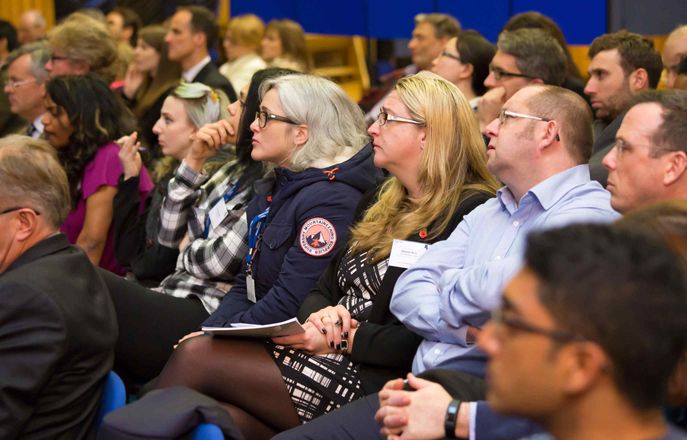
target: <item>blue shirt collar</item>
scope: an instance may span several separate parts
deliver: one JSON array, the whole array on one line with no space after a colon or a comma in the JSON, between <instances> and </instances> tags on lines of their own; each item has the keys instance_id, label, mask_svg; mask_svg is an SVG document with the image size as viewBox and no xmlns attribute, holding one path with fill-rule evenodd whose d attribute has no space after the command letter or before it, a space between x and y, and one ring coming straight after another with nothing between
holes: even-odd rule
<instances>
[{"instance_id":1,"label":"blue shirt collar","mask_svg":"<svg viewBox=\"0 0 687 440\"><path fill-rule=\"evenodd\" d=\"M534 186L524 195L520 201L521 203L530 198L535 198L544 210L548 210L567 194L571 190L590 181L589 165L582 164L558 173L548 178ZM504 186L497 191L497 197L502 206L511 213L515 212L518 209L519 205L508 187Z\"/></svg>"}]
</instances>

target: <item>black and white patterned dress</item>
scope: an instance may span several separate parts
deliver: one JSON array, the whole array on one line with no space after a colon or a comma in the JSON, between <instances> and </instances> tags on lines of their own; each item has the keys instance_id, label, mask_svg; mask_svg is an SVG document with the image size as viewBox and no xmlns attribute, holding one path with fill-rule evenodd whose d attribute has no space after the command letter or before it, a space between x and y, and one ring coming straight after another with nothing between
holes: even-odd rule
<instances>
[{"instance_id":1,"label":"black and white patterned dress","mask_svg":"<svg viewBox=\"0 0 687 440\"><path fill-rule=\"evenodd\" d=\"M358 373L358 365L350 361L349 356L340 354L313 355L269 342L270 348L279 368L300 419L302 423L334 410L364 395ZM350 312L352 317L361 322L367 320L373 304L373 297L379 292L383 278L388 266L388 259L383 260L374 265L369 264L366 252L358 255L351 255L350 250L342 260L337 271L337 281L344 295L339 302Z\"/></svg>"}]
</instances>

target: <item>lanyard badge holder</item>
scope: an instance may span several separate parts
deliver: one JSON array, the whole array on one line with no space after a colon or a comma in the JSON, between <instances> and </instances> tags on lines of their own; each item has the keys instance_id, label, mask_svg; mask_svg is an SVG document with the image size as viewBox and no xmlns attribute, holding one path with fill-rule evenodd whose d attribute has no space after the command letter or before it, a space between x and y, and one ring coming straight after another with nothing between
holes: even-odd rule
<instances>
[{"instance_id":1,"label":"lanyard badge holder","mask_svg":"<svg viewBox=\"0 0 687 440\"><path fill-rule=\"evenodd\" d=\"M269 212L269 206L263 212L255 216L250 222L248 232L248 244L249 248L246 257L247 268L246 273L247 296L249 301L255 303L257 300L255 286L255 281L252 274L252 267L262 236L262 232L265 225L265 220Z\"/></svg>"},{"instance_id":2,"label":"lanyard badge holder","mask_svg":"<svg viewBox=\"0 0 687 440\"><path fill-rule=\"evenodd\" d=\"M211 206L205 219L204 226L204 231L203 235L206 240L209 235L211 224L213 228L217 228L226 217L228 213L226 206L226 204L238 193L239 187L238 181L228 188L224 195L215 200L210 206Z\"/></svg>"}]
</instances>

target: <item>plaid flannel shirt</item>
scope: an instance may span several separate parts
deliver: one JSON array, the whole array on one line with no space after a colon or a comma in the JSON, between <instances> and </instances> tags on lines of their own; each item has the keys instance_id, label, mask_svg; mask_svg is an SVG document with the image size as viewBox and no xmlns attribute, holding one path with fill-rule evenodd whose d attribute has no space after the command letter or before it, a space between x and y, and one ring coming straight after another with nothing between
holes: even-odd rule
<instances>
[{"instance_id":1,"label":"plaid flannel shirt","mask_svg":"<svg viewBox=\"0 0 687 440\"><path fill-rule=\"evenodd\" d=\"M179 254L175 272L163 280L157 290L169 295L185 298L192 294L201 300L208 313L212 313L218 306L223 296L229 291L236 276L239 272L247 249L247 231L248 227L245 211L249 189L244 187L226 203L228 213L221 223L215 227L210 226L208 236L205 238L205 222L210 210L238 180L239 176L235 169L236 161L229 161L210 177L196 172L183 162L178 168L174 177L169 182L168 193L163 201L161 209L161 225L158 237L159 244L170 247L178 247L185 235L189 235L189 245Z\"/></svg>"}]
</instances>

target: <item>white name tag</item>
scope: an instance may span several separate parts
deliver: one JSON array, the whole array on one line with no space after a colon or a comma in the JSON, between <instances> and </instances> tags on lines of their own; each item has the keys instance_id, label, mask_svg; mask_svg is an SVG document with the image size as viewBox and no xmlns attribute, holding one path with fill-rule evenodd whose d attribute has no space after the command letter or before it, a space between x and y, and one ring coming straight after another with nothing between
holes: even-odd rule
<instances>
[{"instance_id":1,"label":"white name tag","mask_svg":"<svg viewBox=\"0 0 687 440\"><path fill-rule=\"evenodd\" d=\"M425 243L394 239L389 259L389 265L395 267L408 268L418 260L427 250L432 245Z\"/></svg>"},{"instance_id":2,"label":"white name tag","mask_svg":"<svg viewBox=\"0 0 687 440\"><path fill-rule=\"evenodd\" d=\"M228 215L228 211L224 202L224 200L219 200L213 207L208 214L210 219L211 224L214 229L218 227L226 217Z\"/></svg>"},{"instance_id":3,"label":"white name tag","mask_svg":"<svg viewBox=\"0 0 687 440\"><path fill-rule=\"evenodd\" d=\"M255 287L255 281L252 275L248 274L246 277L247 291L247 296L248 300L254 303L257 301Z\"/></svg>"}]
</instances>

